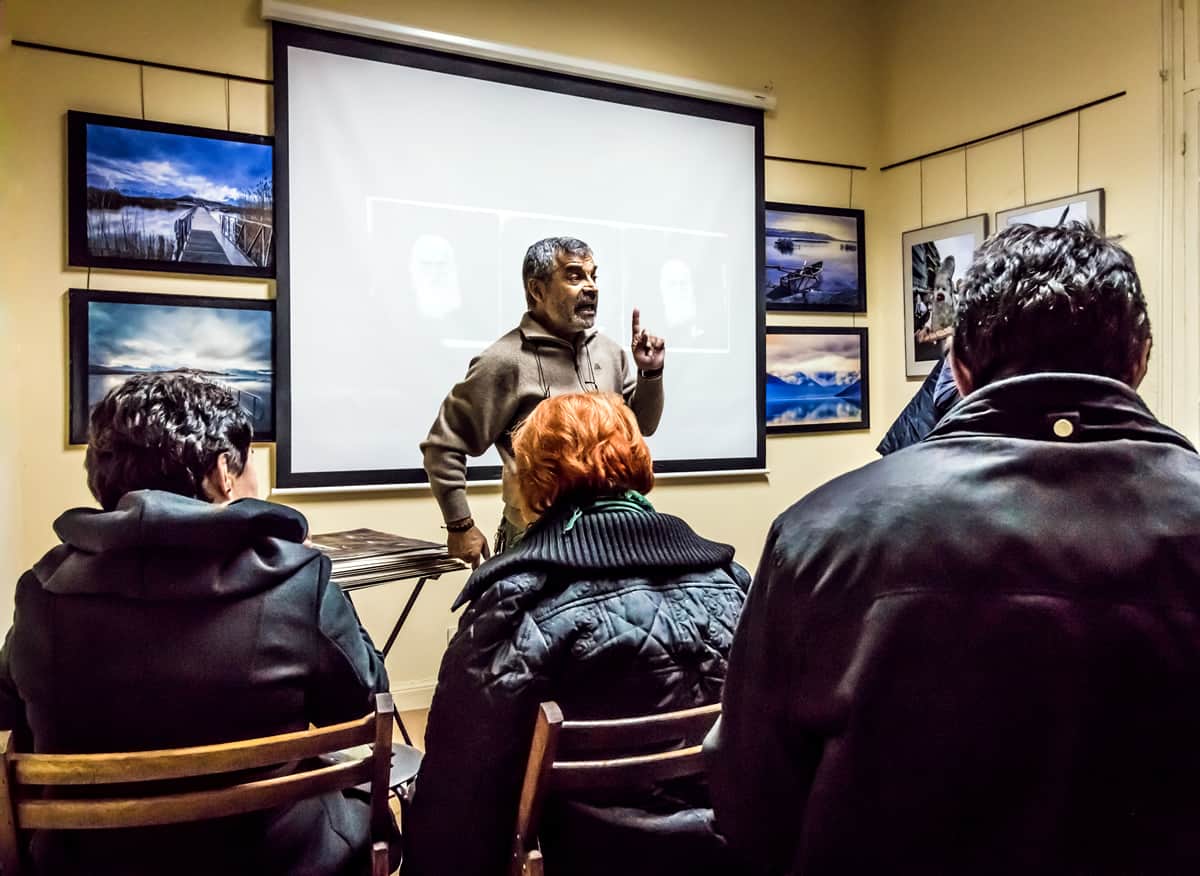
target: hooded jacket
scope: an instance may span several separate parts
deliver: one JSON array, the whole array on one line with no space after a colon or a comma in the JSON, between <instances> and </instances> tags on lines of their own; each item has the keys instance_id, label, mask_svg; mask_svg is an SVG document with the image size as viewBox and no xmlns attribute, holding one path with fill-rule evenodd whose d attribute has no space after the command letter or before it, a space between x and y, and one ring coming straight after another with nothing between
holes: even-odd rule
<instances>
[{"instance_id":1,"label":"hooded jacket","mask_svg":"<svg viewBox=\"0 0 1200 876\"><path fill-rule=\"evenodd\" d=\"M728 650L750 577L733 559L733 548L701 538L682 519L652 511L585 510L580 514L561 502L527 532L520 544L486 563L471 576L455 606L469 603L442 663L426 731L426 755L405 825L404 876L494 876L505 871L513 836L520 788L539 703L555 699L568 719L625 717L713 703L719 699ZM594 873L722 873L723 842L712 831L706 791L669 796L649 793L610 807L546 808L541 825L547 872L584 876Z\"/></svg>"},{"instance_id":2,"label":"hooded jacket","mask_svg":"<svg viewBox=\"0 0 1200 876\"><path fill-rule=\"evenodd\" d=\"M75 753L138 750L216 743L298 730L351 719L370 711L372 693L388 689L383 663L343 593L329 582L329 560L301 543L308 527L302 515L284 506L248 499L221 506L156 490L127 493L112 512L78 508L64 513L53 526L62 541L17 582L15 620L0 655L0 726L15 729L37 753ZM190 825L119 831L64 831L34 835L33 854L40 871L51 873L340 873L367 852L368 828L365 804L336 794L289 808Z\"/></svg>"},{"instance_id":3,"label":"hooded jacket","mask_svg":"<svg viewBox=\"0 0 1200 876\"><path fill-rule=\"evenodd\" d=\"M1072 374L1031 374L990 383L956 404L924 441L842 476L812 492L775 520L769 534L731 655L720 722L707 743L717 825L760 873L1097 874L1200 873L1200 573L1200 458L1185 439L1157 421L1130 387L1106 378Z\"/></svg>"}]
</instances>

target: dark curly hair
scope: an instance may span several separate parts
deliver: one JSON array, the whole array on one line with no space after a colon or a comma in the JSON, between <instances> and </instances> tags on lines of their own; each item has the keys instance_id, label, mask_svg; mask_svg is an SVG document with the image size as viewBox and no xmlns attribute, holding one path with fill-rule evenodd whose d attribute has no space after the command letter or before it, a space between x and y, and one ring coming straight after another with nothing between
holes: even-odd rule
<instances>
[{"instance_id":1,"label":"dark curly hair","mask_svg":"<svg viewBox=\"0 0 1200 876\"><path fill-rule=\"evenodd\" d=\"M1140 281L1131 254L1088 224L1074 221L1055 227L1011 226L983 243L964 277L952 344L953 357L970 372L976 388L1003 377L1026 373L1055 371L1094 374L1132 383L1138 372L1144 348L1152 333Z\"/></svg>"},{"instance_id":2,"label":"dark curly hair","mask_svg":"<svg viewBox=\"0 0 1200 876\"><path fill-rule=\"evenodd\" d=\"M133 490L154 489L207 500L203 490L203 479L216 468L219 455L226 454L230 473L239 476L247 464L252 436L251 424L232 390L193 373L179 372L135 375L109 392L95 407L90 416L88 445L85 460L89 489L105 510L112 510L124 494Z\"/></svg>"}]
</instances>

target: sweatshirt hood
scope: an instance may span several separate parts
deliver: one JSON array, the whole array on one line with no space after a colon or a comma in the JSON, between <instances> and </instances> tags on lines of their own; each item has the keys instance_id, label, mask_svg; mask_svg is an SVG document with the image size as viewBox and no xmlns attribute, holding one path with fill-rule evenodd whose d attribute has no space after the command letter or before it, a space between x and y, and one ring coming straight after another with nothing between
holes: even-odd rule
<instances>
[{"instance_id":1,"label":"sweatshirt hood","mask_svg":"<svg viewBox=\"0 0 1200 876\"><path fill-rule=\"evenodd\" d=\"M45 590L62 595L103 595L155 600L194 599L246 596L272 587L321 555L301 544L308 530L304 516L291 508L255 499L244 499L223 506L166 492L147 490L127 493L112 511L83 508L68 510L55 521L54 529L62 542L34 566L33 572Z\"/></svg>"}]
</instances>

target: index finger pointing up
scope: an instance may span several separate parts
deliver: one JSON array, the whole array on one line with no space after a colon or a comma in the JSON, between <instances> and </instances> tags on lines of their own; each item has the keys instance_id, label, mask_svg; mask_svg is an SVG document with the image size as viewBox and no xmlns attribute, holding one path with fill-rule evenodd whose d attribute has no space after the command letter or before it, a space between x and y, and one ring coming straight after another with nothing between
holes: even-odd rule
<instances>
[{"instance_id":1,"label":"index finger pointing up","mask_svg":"<svg viewBox=\"0 0 1200 876\"><path fill-rule=\"evenodd\" d=\"M635 341L638 339L641 329L640 324L640 313L639 309L635 307L632 312L632 336Z\"/></svg>"}]
</instances>

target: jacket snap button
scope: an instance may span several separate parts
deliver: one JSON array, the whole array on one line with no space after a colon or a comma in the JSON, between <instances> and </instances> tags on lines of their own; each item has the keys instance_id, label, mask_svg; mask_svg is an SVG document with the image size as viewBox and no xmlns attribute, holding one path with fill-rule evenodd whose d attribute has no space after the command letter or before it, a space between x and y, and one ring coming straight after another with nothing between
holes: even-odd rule
<instances>
[{"instance_id":1,"label":"jacket snap button","mask_svg":"<svg viewBox=\"0 0 1200 876\"><path fill-rule=\"evenodd\" d=\"M1055 435L1060 438L1067 438L1071 436L1075 430L1074 424L1069 419L1063 418L1058 418L1053 423L1052 428Z\"/></svg>"}]
</instances>

